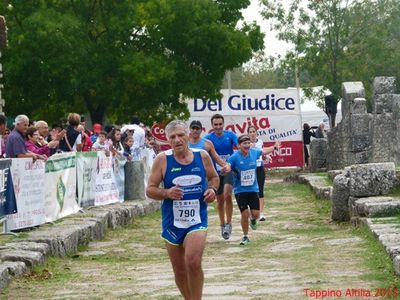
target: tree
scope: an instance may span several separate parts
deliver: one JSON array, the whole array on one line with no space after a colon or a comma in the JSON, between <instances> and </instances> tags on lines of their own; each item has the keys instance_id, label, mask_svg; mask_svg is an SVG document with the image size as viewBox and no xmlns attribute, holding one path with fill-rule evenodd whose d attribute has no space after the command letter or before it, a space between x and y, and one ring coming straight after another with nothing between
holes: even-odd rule
<instances>
[{"instance_id":1,"label":"tree","mask_svg":"<svg viewBox=\"0 0 400 300\"><path fill-rule=\"evenodd\" d=\"M367 91L367 96L371 95L371 84L375 76L390 76L399 75L399 48L400 2L396 0L371 0L357 1L343 0L309 1L293 0L287 10L279 0L262 0L265 7L263 14L265 18L271 20L273 28L279 31L279 38L293 44L296 48L285 56L283 64L292 69L297 65L302 74L306 73L308 78L305 84L311 86L318 86L322 85L332 92L334 99L340 100L341 84L345 81L363 81ZM319 96L319 103L322 108L324 98ZM370 96L367 100L370 106Z\"/></svg>"},{"instance_id":2,"label":"tree","mask_svg":"<svg viewBox=\"0 0 400 300\"><path fill-rule=\"evenodd\" d=\"M112 122L125 122L133 115L138 115L148 123L178 116L187 117L187 108L181 101L182 97L212 97L219 93L220 83L226 70L237 67L250 58L253 52L263 48L263 36L256 25L245 23L240 29L236 26L241 17L241 10L249 5L249 0L142 0L132 1L110 0L39 0L25 1L12 0L0 3L0 12L7 16L9 31L9 47L4 54L5 88L6 96L14 105L6 105L7 115L25 113L33 117L56 121L70 111L81 113L89 111L93 122L103 122L105 114Z\"/></svg>"}]
</instances>

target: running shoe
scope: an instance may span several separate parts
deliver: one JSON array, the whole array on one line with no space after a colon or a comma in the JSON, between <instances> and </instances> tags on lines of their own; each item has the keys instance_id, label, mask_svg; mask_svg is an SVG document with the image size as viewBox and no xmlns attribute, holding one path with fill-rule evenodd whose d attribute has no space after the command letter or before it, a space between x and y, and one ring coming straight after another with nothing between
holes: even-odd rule
<instances>
[{"instance_id":1,"label":"running shoe","mask_svg":"<svg viewBox=\"0 0 400 300\"><path fill-rule=\"evenodd\" d=\"M233 234L232 233L232 224L230 223L226 223L226 225L225 223L226 229L229 235Z\"/></svg>"},{"instance_id":2,"label":"running shoe","mask_svg":"<svg viewBox=\"0 0 400 300\"><path fill-rule=\"evenodd\" d=\"M259 221L265 221L266 219L267 218L263 215L261 215L259 219Z\"/></svg>"},{"instance_id":3,"label":"running shoe","mask_svg":"<svg viewBox=\"0 0 400 300\"><path fill-rule=\"evenodd\" d=\"M250 243L250 241L248 237L246 236L244 236L240 242L240 245L246 245Z\"/></svg>"},{"instance_id":4,"label":"running shoe","mask_svg":"<svg viewBox=\"0 0 400 300\"><path fill-rule=\"evenodd\" d=\"M227 229L226 224L222 224L221 226L220 224L221 230L221 236L226 240L230 239L229 238L229 233Z\"/></svg>"},{"instance_id":5,"label":"running shoe","mask_svg":"<svg viewBox=\"0 0 400 300\"><path fill-rule=\"evenodd\" d=\"M258 226L257 221L256 219L251 219L250 222L250 227L254 230L256 230Z\"/></svg>"}]
</instances>

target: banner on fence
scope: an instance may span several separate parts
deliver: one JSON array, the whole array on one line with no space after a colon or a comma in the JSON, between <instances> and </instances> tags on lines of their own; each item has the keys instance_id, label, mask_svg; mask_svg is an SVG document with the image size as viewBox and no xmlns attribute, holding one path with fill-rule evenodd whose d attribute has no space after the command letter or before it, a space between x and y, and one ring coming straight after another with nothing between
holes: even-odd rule
<instances>
[{"instance_id":1,"label":"banner on fence","mask_svg":"<svg viewBox=\"0 0 400 300\"><path fill-rule=\"evenodd\" d=\"M113 159L113 171L114 181L118 190L119 194L118 198L120 203L124 201L125 183L125 174L124 167L127 161L126 157L120 156L114 156Z\"/></svg>"},{"instance_id":2,"label":"banner on fence","mask_svg":"<svg viewBox=\"0 0 400 300\"><path fill-rule=\"evenodd\" d=\"M219 99L207 100L200 98L188 100L188 108L191 116L188 122L189 125L192 120L198 120L202 122L204 134L212 131L211 123L210 119L212 115L218 113L224 116L224 125L226 130L231 130L238 135L246 133L249 126L254 124L258 129L257 137L264 142L264 146L271 146L277 140L282 142L281 150L272 152L273 161L270 167L303 166L303 153L302 130L300 104L296 89L265 89L243 90L229 90L225 89L221 91L223 97ZM164 133L161 128L157 128L160 135Z\"/></svg>"},{"instance_id":3,"label":"banner on fence","mask_svg":"<svg viewBox=\"0 0 400 300\"><path fill-rule=\"evenodd\" d=\"M100 151L97 154L96 179L95 188L95 206L97 206L109 204L119 202L119 193L113 172L113 156L106 156L104 152Z\"/></svg>"},{"instance_id":4,"label":"banner on fence","mask_svg":"<svg viewBox=\"0 0 400 300\"><path fill-rule=\"evenodd\" d=\"M4 216L9 214L13 214L17 212L17 208L15 195L13 186L12 185L12 178L10 169L11 163L11 159L1 159L0 162L0 218L4 217Z\"/></svg>"},{"instance_id":5,"label":"banner on fence","mask_svg":"<svg viewBox=\"0 0 400 300\"><path fill-rule=\"evenodd\" d=\"M62 153L53 155L46 161L45 168L45 202L46 220L47 222L55 220L77 212L80 210L76 198L76 152L71 152L69 153Z\"/></svg>"},{"instance_id":6,"label":"banner on fence","mask_svg":"<svg viewBox=\"0 0 400 300\"><path fill-rule=\"evenodd\" d=\"M77 179L78 197L78 202L79 206L84 207L94 206L95 198L95 185L97 170L96 172L97 162L97 152L78 152L76 155Z\"/></svg>"},{"instance_id":7,"label":"banner on fence","mask_svg":"<svg viewBox=\"0 0 400 300\"><path fill-rule=\"evenodd\" d=\"M12 230L35 226L45 223L44 196L44 186L43 184L45 163L41 160L32 161L32 158L20 158L16 159L12 159L11 170L13 185L18 211L17 213L7 215L7 230Z\"/></svg>"}]
</instances>

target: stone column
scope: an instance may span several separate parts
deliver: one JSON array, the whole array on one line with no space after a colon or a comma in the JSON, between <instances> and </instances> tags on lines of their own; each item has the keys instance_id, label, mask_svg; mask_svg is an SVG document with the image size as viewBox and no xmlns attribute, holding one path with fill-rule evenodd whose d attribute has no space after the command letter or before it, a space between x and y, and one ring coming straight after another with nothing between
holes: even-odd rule
<instances>
[{"instance_id":1,"label":"stone column","mask_svg":"<svg viewBox=\"0 0 400 300\"><path fill-rule=\"evenodd\" d=\"M136 200L145 199L145 187L144 170L144 166L142 161L128 161L125 166L125 200Z\"/></svg>"}]
</instances>

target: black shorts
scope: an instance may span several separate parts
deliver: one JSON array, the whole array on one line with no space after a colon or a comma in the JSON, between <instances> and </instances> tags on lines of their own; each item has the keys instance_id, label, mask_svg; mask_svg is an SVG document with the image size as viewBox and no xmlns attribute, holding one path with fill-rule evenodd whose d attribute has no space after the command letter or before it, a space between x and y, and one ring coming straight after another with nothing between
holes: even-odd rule
<instances>
[{"instance_id":1,"label":"black shorts","mask_svg":"<svg viewBox=\"0 0 400 300\"><path fill-rule=\"evenodd\" d=\"M258 194L257 192L243 192L241 193L235 194L235 197L239 208L241 212L249 208L252 210L259 210L260 206Z\"/></svg>"},{"instance_id":2,"label":"black shorts","mask_svg":"<svg viewBox=\"0 0 400 300\"><path fill-rule=\"evenodd\" d=\"M220 183L219 187L218 187L216 195L219 195L223 194L224 189L224 185L227 184L233 185L233 176L232 172L230 172L226 174L228 175L223 176L219 175Z\"/></svg>"},{"instance_id":3,"label":"black shorts","mask_svg":"<svg viewBox=\"0 0 400 300\"><path fill-rule=\"evenodd\" d=\"M258 192L259 198L264 198L264 191L265 177L265 173L264 166L258 166L256 170L258 186L259 186L259 194Z\"/></svg>"}]
</instances>

